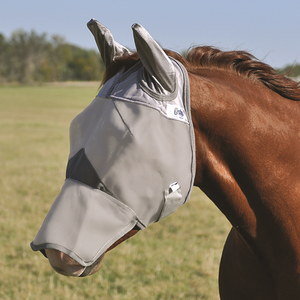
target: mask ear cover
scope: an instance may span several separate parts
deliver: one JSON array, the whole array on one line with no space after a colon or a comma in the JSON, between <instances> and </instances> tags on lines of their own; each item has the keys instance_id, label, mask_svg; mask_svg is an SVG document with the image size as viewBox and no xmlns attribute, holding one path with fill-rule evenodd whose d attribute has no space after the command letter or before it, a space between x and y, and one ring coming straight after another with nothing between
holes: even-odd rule
<instances>
[{"instance_id":1,"label":"mask ear cover","mask_svg":"<svg viewBox=\"0 0 300 300\"><path fill-rule=\"evenodd\" d=\"M172 93L176 90L176 74L175 69L173 64L163 50L155 41L150 35L142 26L138 24L134 24L132 27L136 48L143 65L147 71L149 75L156 79L167 92Z\"/></svg>"},{"instance_id":2,"label":"mask ear cover","mask_svg":"<svg viewBox=\"0 0 300 300\"><path fill-rule=\"evenodd\" d=\"M103 61L106 67L117 57L118 57L131 54L131 52L125 47L119 44L118 42L114 41L113 35L111 33L109 29L108 29L103 25L94 19L91 19L88 23L87 25L94 37Z\"/></svg>"}]
</instances>

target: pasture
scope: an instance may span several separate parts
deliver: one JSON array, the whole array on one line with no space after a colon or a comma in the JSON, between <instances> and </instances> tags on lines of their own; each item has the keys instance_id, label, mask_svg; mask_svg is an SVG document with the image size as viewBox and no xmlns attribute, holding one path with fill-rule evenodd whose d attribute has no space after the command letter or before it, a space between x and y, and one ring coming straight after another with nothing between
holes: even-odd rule
<instances>
[{"instance_id":1,"label":"pasture","mask_svg":"<svg viewBox=\"0 0 300 300\"><path fill-rule=\"evenodd\" d=\"M1 230L0 237L0 299L52 299L98 299L109 300L158 299L169 300L184 299L205 299L214 300L218 299L218 270L221 253L230 226L228 222L212 203L198 189L194 189L191 199L175 213L162 221L150 226L105 255L101 271L91 277L81 278L64 277L55 273L42 255L31 250L30 245L55 197L63 184L69 148L68 141L68 129L70 120L92 101L98 90L98 84L86 86L82 85L78 86L4 86L0 87L0 189L1 193L0 226Z\"/></svg>"}]
</instances>

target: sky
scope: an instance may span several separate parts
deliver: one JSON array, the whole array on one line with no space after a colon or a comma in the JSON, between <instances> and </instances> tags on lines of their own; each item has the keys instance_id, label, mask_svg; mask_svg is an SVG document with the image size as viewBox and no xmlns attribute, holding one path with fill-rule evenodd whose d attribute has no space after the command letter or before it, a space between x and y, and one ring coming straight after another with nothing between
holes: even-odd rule
<instances>
[{"instance_id":1,"label":"sky","mask_svg":"<svg viewBox=\"0 0 300 300\"><path fill-rule=\"evenodd\" d=\"M49 37L55 34L62 36L70 43L89 49L97 49L93 37L87 28L86 23L93 17L110 29L116 41L131 49L135 48L132 34L131 25L135 23L140 23L162 47L178 52L185 50L192 46L200 45L210 45L226 51L231 50L246 50L261 60L275 68L280 68L292 63L300 63L300 0L253 0L249 1L239 0L147 0L128 0L124 1L110 0L50 0L0 0L0 32L9 38L12 32L18 29L29 31L34 30L38 33L47 33Z\"/></svg>"}]
</instances>

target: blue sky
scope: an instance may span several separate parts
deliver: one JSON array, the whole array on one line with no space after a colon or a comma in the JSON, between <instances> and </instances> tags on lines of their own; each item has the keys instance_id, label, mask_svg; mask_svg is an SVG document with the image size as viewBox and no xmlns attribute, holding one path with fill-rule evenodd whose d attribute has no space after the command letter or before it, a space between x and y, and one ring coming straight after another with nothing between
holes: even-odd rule
<instances>
[{"instance_id":1,"label":"blue sky","mask_svg":"<svg viewBox=\"0 0 300 300\"><path fill-rule=\"evenodd\" d=\"M246 50L265 62L276 68L282 67L295 62L300 63L300 0L253 0L249 1L239 0L180 0L162 0L136 1L128 0L124 1L108 0L104 1L98 0L50 0L0 0L0 30L7 38L14 30L22 28L29 32L32 28L39 33L58 34L64 37L69 42L87 48L96 48L93 38L85 24L92 18L95 18L111 30L116 41L128 47L134 48L131 26L134 23L141 23L163 47L179 52L194 45L212 45L223 50Z\"/></svg>"}]
</instances>

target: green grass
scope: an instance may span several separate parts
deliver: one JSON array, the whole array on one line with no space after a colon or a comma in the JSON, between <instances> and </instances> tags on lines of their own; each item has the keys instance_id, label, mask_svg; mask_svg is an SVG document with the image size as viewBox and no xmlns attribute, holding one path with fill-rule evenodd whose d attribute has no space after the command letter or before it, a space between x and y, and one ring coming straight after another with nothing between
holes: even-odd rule
<instances>
[{"instance_id":1,"label":"green grass","mask_svg":"<svg viewBox=\"0 0 300 300\"><path fill-rule=\"evenodd\" d=\"M142 231L107 254L101 270L94 275L86 278L69 278L56 274L42 255L32 251L29 244L36 234L51 204L63 184L69 148L68 141L68 128L70 121L97 95L97 86L52 86L30 87L0 87L0 208L0 299L108 299L144 299L148 300L161 299L165 300L188 299L219 299L217 282L219 262L223 245L230 227L229 223L199 189L194 189L191 199L174 214Z\"/></svg>"}]
</instances>

